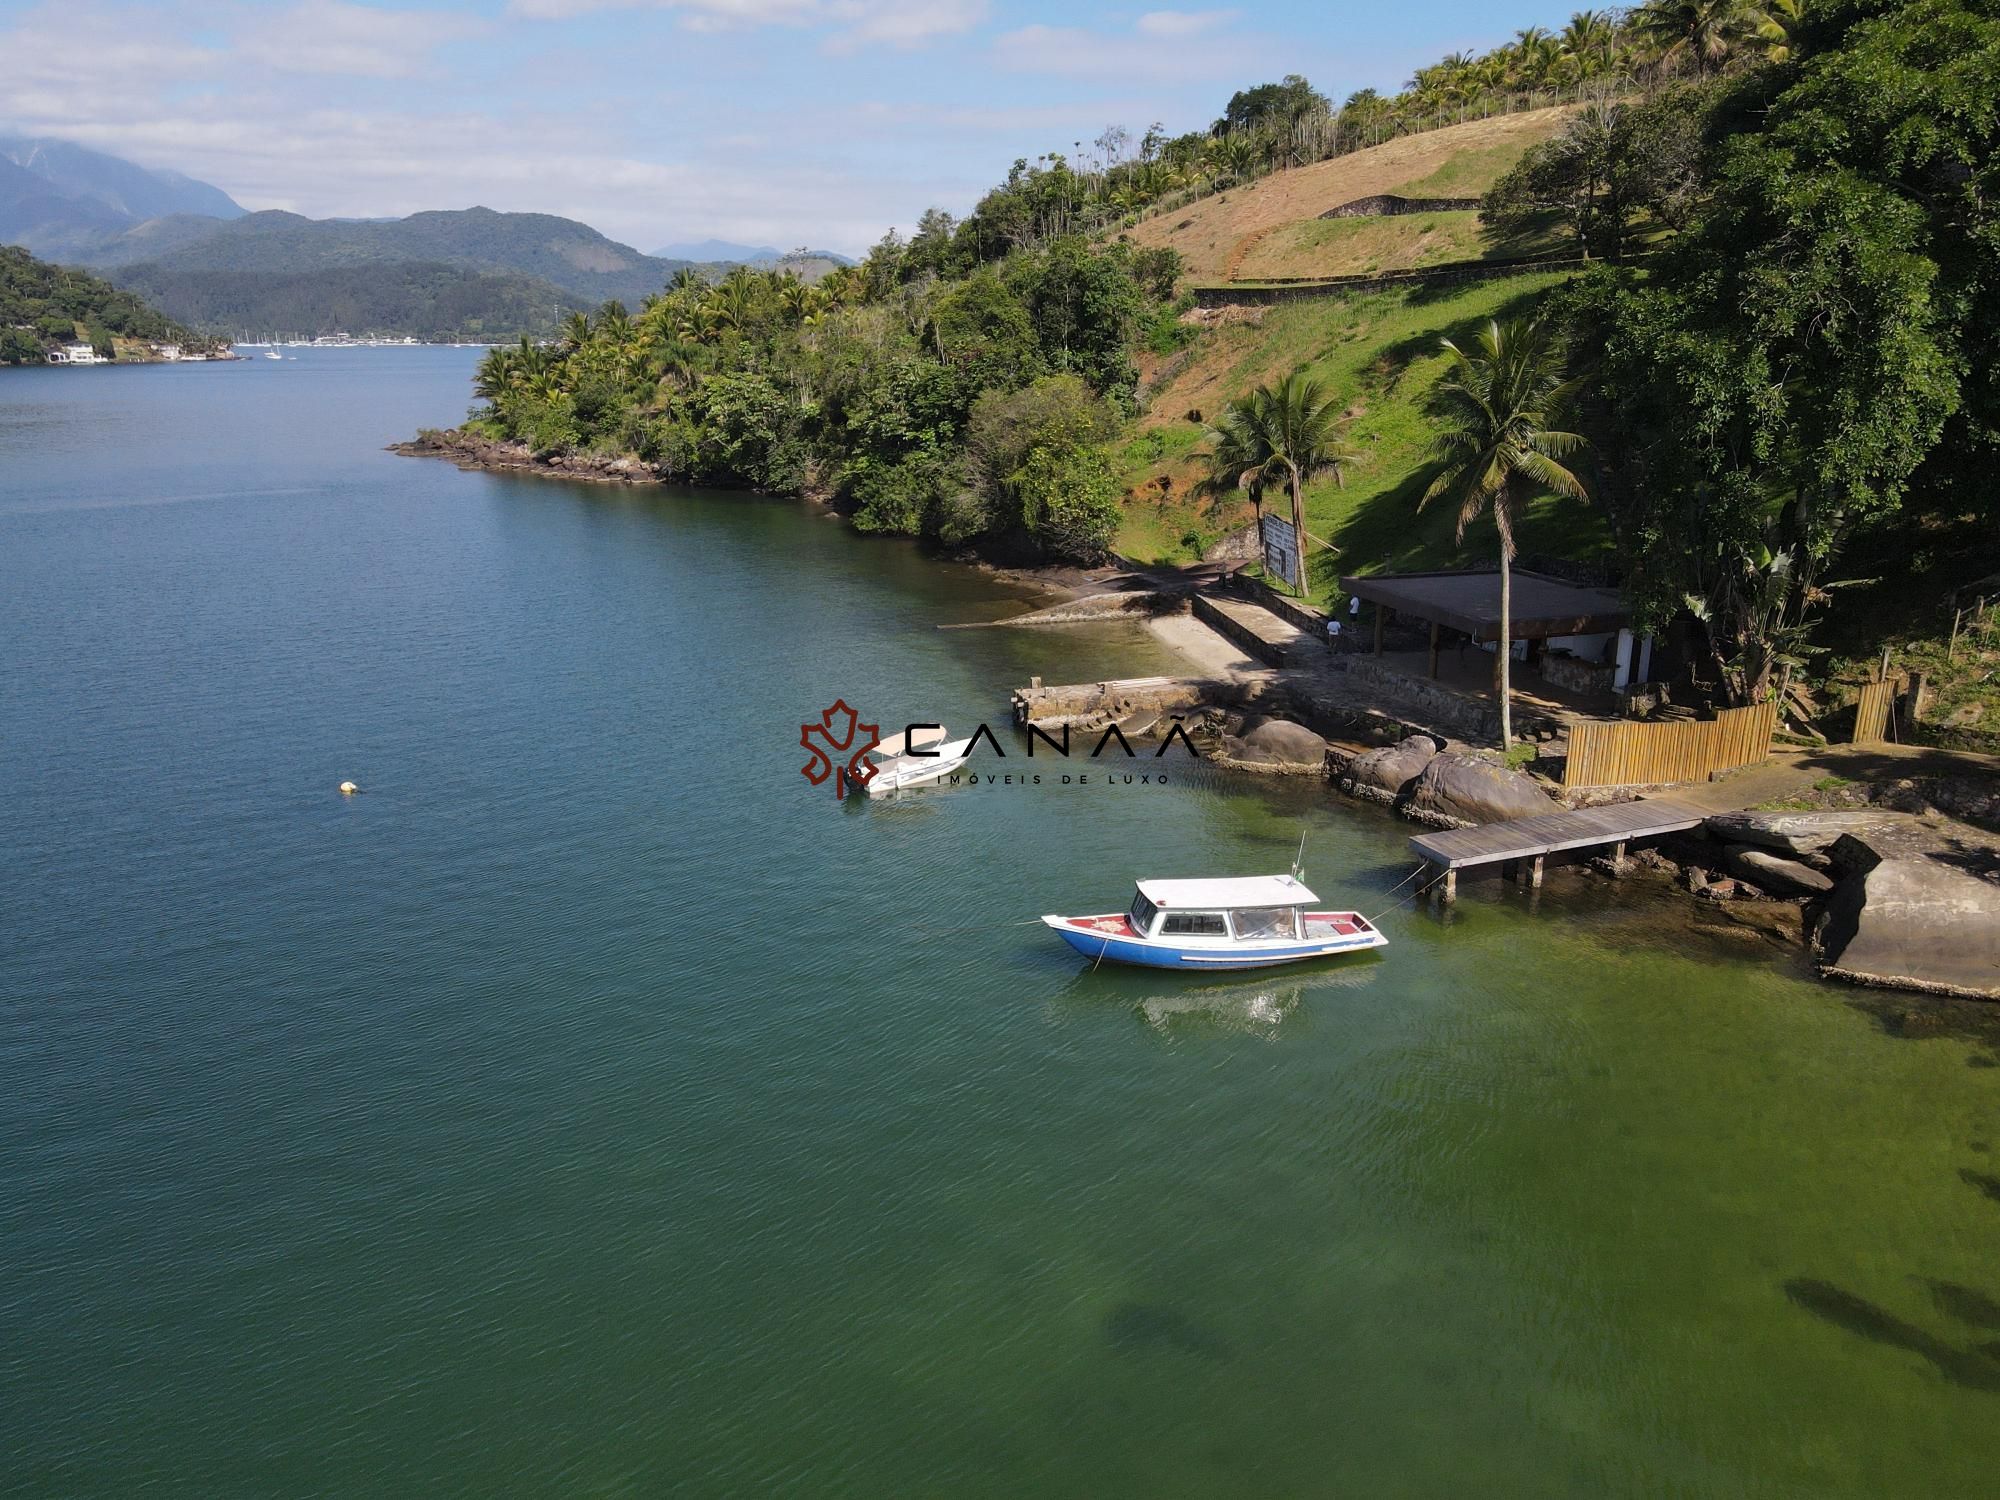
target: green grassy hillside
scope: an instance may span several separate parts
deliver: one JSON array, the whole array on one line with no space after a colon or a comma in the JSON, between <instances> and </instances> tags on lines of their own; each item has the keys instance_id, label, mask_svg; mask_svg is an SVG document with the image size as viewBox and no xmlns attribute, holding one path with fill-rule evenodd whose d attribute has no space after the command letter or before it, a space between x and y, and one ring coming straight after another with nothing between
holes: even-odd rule
<instances>
[{"instance_id":1,"label":"green grassy hillside","mask_svg":"<svg viewBox=\"0 0 2000 1500\"><path fill-rule=\"evenodd\" d=\"M1490 558L1498 542L1489 522L1476 525L1460 546L1447 509L1417 510L1432 469L1427 452L1436 428L1421 411L1425 395L1445 368L1438 339L1468 335L1486 318L1519 315L1562 277L1545 273L1441 289L1404 288L1276 305L1255 322L1244 320L1204 332L1196 346L1157 368L1149 413L1135 423L1123 447L1125 481L1131 495L1119 546L1129 557L1189 562L1194 552L1182 539L1190 530L1212 536L1249 518L1248 503L1232 505L1219 517L1193 497L1206 418L1257 385L1302 368L1326 382L1350 413L1347 442L1363 455L1340 486L1330 477L1313 482L1305 494L1308 530L1342 548L1338 559L1315 559L1315 595L1325 597L1337 574L1448 566ZM1531 505L1520 539L1523 552L1582 558L1608 555L1612 541L1600 518L1585 505L1545 497Z\"/></svg>"}]
</instances>

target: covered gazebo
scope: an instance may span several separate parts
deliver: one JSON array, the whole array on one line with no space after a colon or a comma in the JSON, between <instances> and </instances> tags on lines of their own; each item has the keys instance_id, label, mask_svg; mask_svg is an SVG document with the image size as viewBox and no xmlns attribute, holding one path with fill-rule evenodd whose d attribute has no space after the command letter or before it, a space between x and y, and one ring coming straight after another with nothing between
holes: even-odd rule
<instances>
[{"instance_id":1,"label":"covered gazebo","mask_svg":"<svg viewBox=\"0 0 2000 1500\"><path fill-rule=\"evenodd\" d=\"M1440 638L1444 630L1459 632L1478 645L1496 644L1500 634L1500 578L1497 570L1344 576L1340 582L1347 593L1374 606L1373 650L1383 655L1385 624L1389 613L1429 623L1429 676L1438 678ZM1513 640L1577 646L1616 639L1616 656L1611 686L1615 691L1645 677L1650 664L1651 640L1645 641L1635 664L1632 613L1617 593L1518 568L1511 574L1510 636Z\"/></svg>"}]
</instances>

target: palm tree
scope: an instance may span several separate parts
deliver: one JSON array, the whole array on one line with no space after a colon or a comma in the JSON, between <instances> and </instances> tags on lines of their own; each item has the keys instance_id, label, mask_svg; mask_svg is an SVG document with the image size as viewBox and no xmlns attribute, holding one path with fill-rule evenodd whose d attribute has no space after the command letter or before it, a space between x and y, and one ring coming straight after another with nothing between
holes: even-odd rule
<instances>
[{"instance_id":1,"label":"palm tree","mask_svg":"<svg viewBox=\"0 0 2000 1500\"><path fill-rule=\"evenodd\" d=\"M565 319L562 329L562 342L566 351L573 352L589 342L592 330L589 316L581 311L574 311Z\"/></svg>"},{"instance_id":2,"label":"palm tree","mask_svg":"<svg viewBox=\"0 0 2000 1500\"><path fill-rule=\"evenodd\" d=\"M1754 33L1760 17L1745 0L1649 0L1631 14L1629 26L1640 39L1652 45L1662 65L1686 56L1692 59L1699 75L1721 66L1738 44Z\"/></svg>"},{"instance_id":3,"label":"palm tree","mask_svg":"<svg viewBox=\"0 0 2000 1500\"><path fill-rule=\"evenodd\" d=\"M1273 456L1257 413L1257 398L1267 393L1261 392L1230 402L1219 419L1209 429L1209 448L1195 456L1206 460L1208 470L1196 486L1197 492L1213 498L1219 510L1226 499L1240 492L1248 495L1261 536L1262 497L1265 484L1270 481Z\"/></svg>"},{"instance_id":4,"label":"palm tree","mask_svg":"<svg viewBox=\"0 0 2000 1500\"><path fill-rule=\"evenodd\" d=\"M1325 394L1323 384L1298 370L1271 387L1261 387L1231 404L1210 432L1209 470L1197 489L1215 497L1241 490L1247 493L1261 522L1263 492L1269 485L1284 484L1289 492L1298 556L1298 575L1293 581L1302 595L1308 591L1305 564L1306 533L1303 512L1303 484L1320 474L1330 472L1338 483L1344 483L1344 469L1359 456L1340 441L1341 416L1335 399Z\"/></svg>"},{"instance_id":5,"label":"palm tree","mask_svg":"<svg viewBox=\"0 0 2000 1500\"><path fill-rule=\"evenodd\" d=\"M493 346L480 361L475 374L474 389L475 395L484 400L492 401L511 388L516 378L516 351L507 346Z\"/></svg>"},{"instance_id":6,"label":"palm tree","mask_svg":"<svg viewBox=\"0 0 2000 1500\"><path fill-rule=\"evenodd\" d=\"M599 310L595 326L597 334L603 341L620 346L628 340L632 331L629 313L622 302L613 299L605 302Z\"/></svg>"},{"instance_id":7,"label":"palm tree","mask_svg":"<svg viewBox=\"0 0 2000 1500\"><path fill-rule=\"evenodd\" d=\"M1605 12L1594 10L1585 10L1574 13L1560 35L1560 42L1565 53L1578 61L1582 75L1587 78L1603 72L1615 37L1615 30Z\"/></svg>"},{"instance_id":8,"label":"palm tree","mask_svg":"<svg viewBox=\"0 0 2000 1500\"><path fill-rule=\"evenodd\" d=\"M1337 399L1327 393L1321 382L1295 370L1270 391L1261 405L1266 438L1287 482L1292 502L1292 516L1299 556L1297 585L1302 596L1308 591L1305 561L1307 538L1303 509L1303 485L1318 474L1331 472L1337 484L1344 484L1344 468L1359 456L1340 441L1344 421Z\"/></svg>"},{"instance_id":9,"label":"palm tree","mask_svg":"<svg viewBox=\"0 0 2000 1500\"><path fill-rule=\"evenodd\" d=\"M1754 39L1767 61L1781 63L1791 59L1794 49L1794 38L1803 19L1805 0L1765 0L1758 13L1750 17Z\"/></svg>"},{"instance_id":10,"label":"palm tree","mask_svg":"<svg viewBox=\"0 0 2000 1500\"><path fill-rule=\"evenodd\" d=\"M1519 507L1540 489L1577 499L1588 498L1584 483L1561 460L1585 448L1584 437L1552 426L1574 392L1574 382L1563 377L1560 352L1546 323L1489 321L1469 353L1447 338L1440 342L1453 363L1430 397L1431 413L1444 425L1433 447L1443 466L1422 497L1419 507L1444 498L1457 506L1456 535L1461 542L1470 523L1490 508L1500 539L1500 625L1496 670L1503 747L1512 747L1510 689L1511 627L1511 572Z\"/></svg>"}]
</instances>

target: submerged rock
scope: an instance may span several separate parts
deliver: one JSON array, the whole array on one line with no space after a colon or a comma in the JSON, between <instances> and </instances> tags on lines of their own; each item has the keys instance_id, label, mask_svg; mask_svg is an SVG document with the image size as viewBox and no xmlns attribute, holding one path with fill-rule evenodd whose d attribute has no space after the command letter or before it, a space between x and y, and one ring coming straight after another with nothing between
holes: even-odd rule
<instances>
[{"instance_id":1,"label":"submerged rock","mask_svg":"<svg viewBox=\"0 0 2000 1500\"><path fill-rule=\"evenodd\" d=\"M1403 811L1412 818L1438 826L1455 827L1496 822L1559 811L1559 804L1530 777L1494 762L1464 753L1446 752L1431 757L1403 799Z\"/></svg>"},{"instance_id":2,"label":"submerged rock","mask_svg":"<svg viewBox=\"0 0 2000 1500\"><path fill-rule=\"evenodd\" d=\"M1275 716L1249 720L1237 735L1223 738L1223 754L1227 762L1243 768L1297 774L1320 773L1325 765L1327 742L1319 735L1302 725Z\"/></svg>"},{"instance_id":3,"label":"submerged rock","mask_svg":"<svg viewBox=\"0 0 2000 1500\"><path fill-rule=\"evenodd\" d=\"M1834 883L1828 876L1800 861L1783 857L1765 850L1741 844L1731 844L1725 847L1725 860L1733 874L1751 882L1776 895L1819 895L1831 890Z\"/></svg>"}]
</instances>

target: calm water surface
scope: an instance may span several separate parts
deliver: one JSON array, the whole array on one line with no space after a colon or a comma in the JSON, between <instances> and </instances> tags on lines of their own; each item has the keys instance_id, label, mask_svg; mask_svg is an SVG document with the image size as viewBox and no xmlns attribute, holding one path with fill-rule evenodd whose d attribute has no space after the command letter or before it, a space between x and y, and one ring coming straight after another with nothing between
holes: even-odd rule
<instances>
[{"instance_id":1,"label":"calm water surface","mask_svg":"<svg viewBox=\"0 0 2000 1500\"><path fill-rule=\"evenodd\" d=\"M2000 1073L1977 1040L1901 1038L1760 939L1690 926L1681 905L1557 880L1539 904L1477 886L1452 923L1404 909L1382 959L1247 982L1087 970L1021 917L1122 904L1131 877L1281 870L1304 822L1314 886L1368 910L1404 874L1403 827L1299 788L1224 782L1178 766L1166 787L993 787L841 806L799 776L798 723L839 694L884 719L1002 720L1011 685L1165 667L1142 634L932 630L1015 607L1001 587L775 501L483 477L380 453L381 444L462 413L474 351L379 349L212 368L0 372L0 1486L18 1494L1843 1495L1991 1494L2000 1452Z\"/></svg>"}]
</instances>

